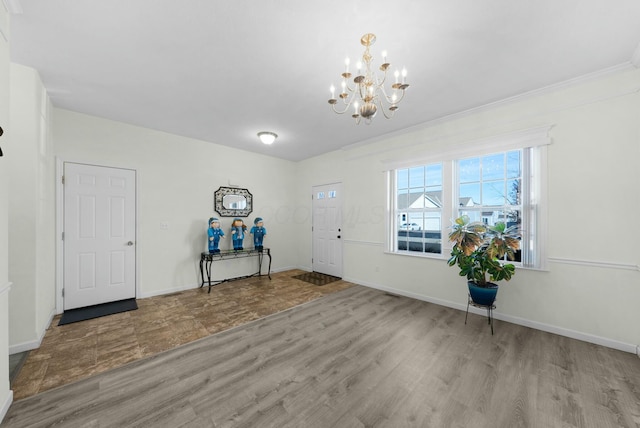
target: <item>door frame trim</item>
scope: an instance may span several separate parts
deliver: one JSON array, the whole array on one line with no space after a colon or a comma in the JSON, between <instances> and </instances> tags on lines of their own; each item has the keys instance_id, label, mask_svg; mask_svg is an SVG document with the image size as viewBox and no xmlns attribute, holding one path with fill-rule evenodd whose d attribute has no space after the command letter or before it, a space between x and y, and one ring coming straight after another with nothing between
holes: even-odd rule
<instances>
[{"instance_id":1,"label":"door frame trim","mask_svg":"<svg viewBox=\"0 0 640 428\"><path fill-rule=\"evenodd\" d=\"M60 314L64 312L64 300L62 295L64 282L64 247L62 237L62 233L64 229L64 191L62 181L65 163L74 163L94 166L129 170L134 171L135 177L135 240L136 244L134 249L135 253L135 290L136 296L140 296L139 284L140 284L139 278L140 272L138 264L139 264L139 241L138 237L139 195L138 173L137 169L119 166L107 165L96 162L68 158L56 156L56 169L55 173L56 187L55 191L56 205L56 225L55 229L56 236L55 240L56 244L55 257L56 271L55 286L55 313Z\"/></svg>"}]
</instances>

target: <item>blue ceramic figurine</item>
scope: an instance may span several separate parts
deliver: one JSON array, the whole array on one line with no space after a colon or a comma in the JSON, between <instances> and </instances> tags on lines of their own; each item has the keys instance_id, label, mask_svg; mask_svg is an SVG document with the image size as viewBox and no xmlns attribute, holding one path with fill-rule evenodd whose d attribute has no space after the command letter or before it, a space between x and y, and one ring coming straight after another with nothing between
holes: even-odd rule
<instances>
[{"instance_id":1,"label":"blue ceramic figurine","mask_svg":"<svg viewBox=\"0 0 640 428\"><path fill-rule=\"evenodd\" d=\"M237 251L239 250L243 250L243 244L244 234L247 228L242 219L236 217L233 221L231 228L231 231L233 243L233 249Z\"/></svg>"},{"instance_id":2,"label":"blue ceramic figurine","mask_svg":"<svg viewBox=\"0 0 640 428\"><path fill-rule=\"evenodd\" d=\"M208 249L210 254L215 254L220 253L219 246L220 237L224 237L224 233L220 227L219 219L214 217L209 219L208 238Z\"/></svg>"},{"instance_id":3,"label":"blue ceramic figurine","mask_svg":"<svg viewBox=\"0 0 640 428\"><path fill-rule=\"evenodd\" d=\"M263 239L267 232L263 225L263 220L261 217L257 217L254 221L254 225L249 232L253 235L254 242L254 246L256 250L261 251L263 250Z\"/></svg>"}]
</instances>

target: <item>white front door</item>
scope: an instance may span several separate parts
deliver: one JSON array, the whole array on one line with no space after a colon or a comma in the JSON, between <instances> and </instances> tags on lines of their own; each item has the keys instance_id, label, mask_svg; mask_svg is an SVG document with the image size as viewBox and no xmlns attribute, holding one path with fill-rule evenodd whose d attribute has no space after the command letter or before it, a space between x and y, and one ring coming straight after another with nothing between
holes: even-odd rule
<instances>
[{"instance_id":1,"label":"white front door","mask_svg":"<svg viewBox=\"0 0 640 428\"><path fill-rule=\"evenodd\" d=\"M331 185L313 186L313 193L313 258L312 265L313 271L339 277L343 275L342 256L343 251L342 244L342 222L341 183L329 184Z\"/></svg>"},{"instance_id":2,"label":"white front door","mask_svg":"<svg viewBox=\"0 0 640 428\"><path fill-rule=\"evenodd\" d=\"M64 166L64 234L63 238L64 256L64 310L88 306L131 298L135 297L136 288L135 277L135 246L136 172L132 170L104 167L66 162Z\"/></svg>"}]
</instances>

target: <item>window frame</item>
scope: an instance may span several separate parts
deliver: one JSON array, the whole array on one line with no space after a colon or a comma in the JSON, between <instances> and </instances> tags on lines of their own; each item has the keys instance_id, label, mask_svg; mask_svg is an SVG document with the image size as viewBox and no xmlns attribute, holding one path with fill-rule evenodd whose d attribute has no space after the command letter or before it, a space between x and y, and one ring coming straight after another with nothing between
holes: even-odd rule
<instances>
[{"instance_id":1,"label":"window frame","mask_svg":"<svg viewBox=\"0 0 640 428\"><path fill-rule=\"evenodd\" d=\"M385 161L387 177L387 196L385 252L397 255L441 259L448 260L452 247L447 238L450 225L446 219L455 219L458 215L458 181L457 164L460 159L476 157L522 149L522 192L521 210L522 220L522 261L515 264L521 268L547 270L546 238L547 222L546 209L547 205L546 194L547 185L546 176L547 146L552 143L549 134L553 124L538 127L457 145L443 150L434 150L430 156L410 160L402 159ZM404 250L398 250L397 203L397 170L429 165L441 162L442 168L441 254Z\"/></svg>"}]
</instances>

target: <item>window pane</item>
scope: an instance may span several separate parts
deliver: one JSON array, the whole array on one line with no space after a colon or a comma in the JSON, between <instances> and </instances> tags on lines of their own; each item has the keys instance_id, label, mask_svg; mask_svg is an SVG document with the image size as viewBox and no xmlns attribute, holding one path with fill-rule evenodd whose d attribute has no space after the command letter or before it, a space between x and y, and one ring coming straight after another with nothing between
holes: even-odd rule
<instances>
[{"instance_id":1,"label":"window pane","mask_svg":"<svg viewBox=\"0 0 640 428\"><path fill-rule=\"evenodd\" d=\"M426 186L442 186L442 164L435 164L433 165L428 165L426 168Z\"/></svg>"},{"instance_id":2,"label":"window pane","mask_svg":"<svg viewBox=\"0 0 640 428\"><path fill-rule=\"evenodd\" d=\"M500 222L505 223L507 227L518 225L521 223L521 214L519 210L507 210L497 209L493 210L489 209L490 210L474 211L469 211L461 210L459 215L468 215L472 221L479 221L489 226L494 226ZM513 261L517 262L521 262L521 249L515 252Z\"/></svg>"},{"instance_id":3,"label":"window pane","mask_svg":"<svg viewBox=\"0 0 640 428\"><path fill-rule=\"evenodd\" d=\"M500 206L505 205L504 181L500 180L500 181L483 182L482 189L482 206Z\"/></svg>"},{"instance_id":4,"label":"window pane","mask_svg":"<svg viewBox=\"0 0 640 428\"><path fill-rule=\"evenodd\" d=\"M507 153L507 178L513 178L521 176L521 155L520 151L513 151Z\"/></svg>"},{"instance_id":5,"label":"window pane","mask_svg":"<svg viewBox=\"0 0 640 428\"><path fill-rule=\"evenodd\" d=\"M424 188L410 188L409 203L409 207L417 209L424 208L424 203L425 195Z\"/></svg>"},{"instance_id":6,"label":"window pane","mask_svg":"<svg viewBox=\"0 0 640 428\"><path fill-rule=\"evenodd\" d=\"M397 188L400 189L405 189L409 187L408 184L408 169L402 169L397 171Z\"/></svg>"},{"instance_id":7,"label":"window pane","mask_svg":"<svg viewBox=\"0 0 640 428\"><path fill-rule=\"evenodd\" d=\"M473 158L469 159L464 159L459 161L459 177L460 183L467 183L469 182L480 181L480 164L478 158Z\"/></svg>"},{"instance_id":8,"label":"window pane","mask_svg":"<svg viewBox=\"0 0 640 428\"><path fill-rule=\"evenodd\" d=\"M440 189L438 190L428 190L425 195L424 204L426 208L438 208L438 209L442 208L442 190Z\"/></svg>"},{"instance_id":9,"label":"window pane","mask_svg":"<svg viewBox=\"0 0 640 428\"><path fill-rule=\"evenodd\" d=\"M441 213L428 213L425 218L424 243L424 251L428 253L434 253L438 254L441 253L441 245L442 241L441 236Z\"/></svg>"},{"instance_id":10,"label":"window pane","mask_svg":"<svg viewBox=\"0 0 640 428\"><path fill-rule=\"evenodd\" d=\"M397 180L396 191L396 238L397 246L396 250L400 251L440 253L441 215L443 192L442 186L443 182L442 172L443 168L442 164L432 164L412 168L397 170L396 175ZM426 227L431 229L427 232ZM424 236L428 233L429 237Z\"/></svg>"},{"instance_id":11,"label":"window pane","mask_svg":"<svg viewBox=\"0 0 640 428\"><path fill-rule=\"evenodd\" d=\"M484 181L504 178L505 170L505 155L503 153L495 154L482 157L482 180Z\"/></svg>"},{"instance_id":12,"label":"window pane","mask_svg":"<svg viewBox=\"0 0 640 428\"><path fill-rule=\"evenodd\" d=\"M520 205L521 201L521 179L514 179L507 182L507 203L511 205Z\"/></svg>"},{"instance_id":13,"label":"window pane","mask_svg":"<svg viewBox=\"0 0 640 428\"><path fill-rule=\"evenodd\" d=\"M459 205L467 207L468 206L473 206L480 203L481 199L480 194L480 187L479 183L475 183L471 184L461 184L460 187Z\"/></svg>"},{"instance_id":14,"label":"window pane","mask_svg":"<svg viewBox=\"0 0 640 428\"><path fill-rule=\"evenodd\" d=\"M409 206L409 195L406 190L399 190L397 196L397 209L400 210L406 210Z\"/></svg>"},{"instance_id":15,"label":"window pane","mask_svg":"<svg viewBox=\"0 0 640 428\"><path fill-rule=\"evenodd\" d=\"M414 167L409 170L409 187L424 187L425 183L425 167Z\"/></svg>"}]
</instances>

